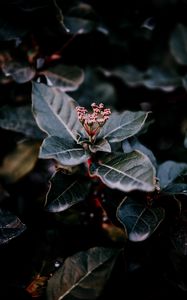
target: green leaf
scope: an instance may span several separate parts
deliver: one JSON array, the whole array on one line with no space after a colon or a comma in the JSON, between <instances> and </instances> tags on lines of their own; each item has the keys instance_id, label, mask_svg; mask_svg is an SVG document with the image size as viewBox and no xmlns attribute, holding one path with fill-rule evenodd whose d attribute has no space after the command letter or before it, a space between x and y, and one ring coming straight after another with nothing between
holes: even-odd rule
<instances>
[{"instance_id":1,"label":"green leaf","mask_svg":"<svg viewBox=\"0 0 187 300\"><path fill-rule=\"evenodd\" d=\"M54 87L49 87L43 84L40 84L33 82L32 90L33 112L37 122L38 126L49 135L61 137L68 140L74 140L78 143L80 132L86 136L84 129L78 119L75 107L77 106L77 103L69 96L58 88Z\"/></svg>"},{"instance_id":2,"label":"green leaf","mask_svg":"<svg viewBox=\"0 0 187 300\"><path fill-rule=\"evenodd\" d=\"M112 113L109 119L105 124L98 135L98 138L102 138L106 139L110 142L119 142L132 136L139 132L143 126L148 115L148 113L141 111L133 112L129 111L125 111L121 113L115 112Z\"/></svg>"},{"instance_id":3,"label":"green leaf","mask_svg":"<svg viewBox=\"0 0 187 300\"><path fill-rule=\"evenodd\" d=\"M131 87L135 87L141 85L143 81L143 79L144 73L136 68L132 65L123 65L119 67L114 69L115 70L110 71L103 69L103 72L105 76L115 76L125 82L125 84L126 84Z\"/></svg>"},{"instance_id":4,"label":"green leaf","mask_svg":"<svg viewBox=\"0 0 187 300\"><path fill-rule=\"evenodd\" d=\"M26 228L25 224L22 223L18 217L13 214L9 211L0 209L0 245L3 244L7 243L14 238L15 238L21 234Z\"/></svg>"},{"instance_id":5,"label":"green leaf","mask_svg":"<svg viewBox=\"0 0 187 300\"><path fill-rule=\"evenodd\" d=\"M100 26L96 13L91 5L88 4L83 2L82 2L72 5L72 6L66 15L64 21L71 34L83 34L88 33L95 30L100 30Z\"/></svg>"},{"instance_id":6,"label":"green leaf","mask_svg":"<svg viewBox=\"0 0 187 300\"><path fill-rule=\"evenodd\" d=\"M187 164L185 163L180 163L173 161L168 160L161 164L160 165L157 172L157 176L159 180L160 184L160 187L163 188L167 187L169 185L180 176L187 174Z\"/></svg>"},{"instance_id":7,"label":"green leaf","mask_svg":"<svg viewBox=\"0 0 187 300\"><path fill-rule=\"evenodd\" d=\"M49 69L46 71L41 72L41 75L45 75L50 83L51 83L50 87L51 85L60 87L61 89L61 91L72 91L76 90L83 81L84 79L84 75L83 70L76 66L60 65L58 65L54 67Z\"/></svg>"},{"instance_id":8,"label":"green leaf","mask_svg":"<svg viewBox=\"0 0 187 300\"><path fill-rule=\"evenodd\" d=\"M81 18L67 16L66 18L65 16L65 23L67 27L73 35L74 34L85 34L97 29L98 24L94 21L90 20L88 20Z\"/></svg>"},{"instance_id":9,"label":"green leaf","mask_svg":"<svg viewBox=\"0 0 187 300\"><path fill-rule=\"evenodd\" d=\"M10 61L10 62L4 65L2 69L6 76L11 76L13 80L20 84L23 83L27 82L33 79L35 75L36 71L30 66L25 63L23 63L15 61Z\"/></svg>"},{"instance_id":10,"label":"green leaf","mask_svg":"<svg viewBox=\"0 0 187 300\"><path fill-rule=\"evenodd\" d=\"M173 184L167 185L166 188L162 189L162 193L163 192L167 194L174 195L182 194L183 195L187 195L187 184L185 183L175 183Z\"/></svg>"},{"instance_id":11,"label":"green leaf","mask_svg":"<svg viewBox=\"0 0 187 300\"><path fill-rule=\"evenodd\" d=\"M156 229L163 220L165 215L165 213L164 209L159 207L157 208L148 208L144 203L138 202L128 197L127 199L125 198L119 206L117 212L117 217L121 223L122 223L126 230L129 238L129 240L136 242L142 241L148 238Z\"/></svg>"},{"instance_id":12,"label":"green leaf","mask_svg":"<svg viewBox=\"0 0 187 300\"><path fill-rule=\"evenodd\" d=\"M108 79L103 77L101 72L101 68L93 68L93 66L91 67L85 67L84 70L85 77L84 81L79 88L79 89L72 93L73 97L76 99L80 106L85 106L83 107L89 108L93 102L95 102L100 103L99 99L102 99L102 103L107 107L114 107L116 103L117 99L117 94L116 90L114 86ZM93 99L98 99L98 101L97 101Z\"/></svg>"},{"instance_id":13,"label":"green leaf","mask_svg":"<svg viewBox=\"0 0 187 300\"><path fill-rule=\"evenodd\" d=\"M8 105L6 105L0 108L0 127L4 129L10 130L21 133L28 137L37 138L35 139L40 139L44 138L45 135L43 131L41 131L38 127L31 111L31 106L27 105L15 107Z\"/></svg>"},{"instance_id":14,"label":"green leaf","mask_svg":"<svg viewBox=\"0 0 187 300\"><path fill-rule=\"evenodd\" d=\"M98 141L97 139L96 142L93 144L89 145L89 148L91 152L96 153L98 151L109 152L110 154L111 150L111 147L107 140L103 139Z\"/></svg>"},{"instance_id":15,"label":"green leaf","mask_svg":"<svg viewBox=\"0 0 187 300\"><path fill-rule=\"evenodd\" d=\"M30 140L24 140L20 142L19 142L13 150L5 156L0 166L0 178L4 178L2 179L7 183L14 183L16 182L29 173L34 167L38 159L38 155L40 144L38 141Z\"/></svg>"},{"instance_id":16,"label":"green leaf","mask_svg":"<svg viewBox=\"0 0 187 300\"><path fill-rule=\"evenodd\" d=\"M181 81L181 77L174 70L161 65L159 66L151 65L147 70L143 71L138 70L138 69L131 65L123 65L111 71L103 70L105 76L115 76L121 79L125 84L131 87L145 86L146 88L151 89L159 89L168 92L175 90L177 87L181 86L182 82Z\"/></svg>"},{"instance_id":17,"label":"green leaf","mask_svg":"<svg viewBox=\"0 0 187 300\"><path fill-rule=\"evenodd\" d=\"M129 139L124 140L122 144L122 146L124 153L129 153L133 151L134 150L138 150L143 153L148 157L155 168L157 168L157 164L156 159L154 155L151 150L146 147L142 144L140 143L136 136L134 136Z\"/></svg>"},{"instance_id":18,"label":"green leaf","mask_svg":"<svg viewBox=\"0 0 187 300\"><path fill-rule=\"evenodd\" d=\"M77 165L82 163L89 159L90 157L89 153L82 147L72 140L65 140L64 138L55 136L51 136L46 138L41 146L39 156L41 158L48 158L46 159L52 158L58 161L63 165L70 166Z\"/></svg>"},{"instance_id":19,"label":"green leaf","mask_svg":"<svg viewBox=\"0 0 187 300\"><path fill-rule=\"evenodd\" d=\"M150 89L158 89L162 90L166 92L170 92L175 90L178 87L182 85L182 81L180 76L175 72L175 70L163 67L151 66L145 73L143 82L142 82L144 86Z\"/></svg>"},{"instance_id":20,"label":"green leaf","mask_svg":"<svg viewBox=\"0 0 187 300\"><path fill-rule=\"evenodd\" d=\"M182 24L177 24L177 25L173 32L171 36L170 43L170 50L175 59L179 64L183 65L187 65L187 27Z\"/></svg>"},{"instance_id":21,"label":"green leaf","mask_svg":"<svg viewBox=\"0 0 187 300\"><path fill-rule=\"evenodd\" d=\"M87 251L79 252L70 257L66 259L63 265L52 277L48 282L47 291L47 300L59 300L64 299L71 300L83 300L81 299L92 300L97 299L101 293L110 275L113 268L115 262L120 251L119 249L115 249L100 247L96 247L88 249Z\"/></svg>"},{"instance_id":22,"label":"green leaf","mask_svg":"<svg viewBox=\"0 0 187 300\"><path fill-rule=\"evenodd\" d=\"M88 195L89 189L88 190L89 185L88 181L84 178L76 176L72 176L63 174L60 170L59 171L55 173L52 177L50 181L51 182L49 190L47 196L47 200L46 209L51 212L60 212L65 210L76 204L81 201L85 200L86 196Z\"/></svg>"},{"instance_id":23,"label":"green leaf","mask_svg":"<svg viewBox=\"0 0 187 300\"><path fill-rule=\"evenodd\" d=\"M138 151L132 151L134 152L123 154L110 154L96 164L91 164L90 171L91 175L98 176L105 184L111 188L115 188L125 192L128 192L133 190L154 191L154 186L155 170L153 166L147 156L142 153Z\"/></svg>"}]
</instances>

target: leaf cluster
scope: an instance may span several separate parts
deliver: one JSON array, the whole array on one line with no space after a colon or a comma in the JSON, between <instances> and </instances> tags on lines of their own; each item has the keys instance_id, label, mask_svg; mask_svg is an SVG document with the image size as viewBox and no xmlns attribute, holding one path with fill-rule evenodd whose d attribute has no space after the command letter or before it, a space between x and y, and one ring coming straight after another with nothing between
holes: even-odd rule
<instances>
[{"instance_id":1,"label":"leaf cluster","mask_svg":"<svg viewBox=\"0 0 187 300\"><path fill-rule=\"evenodd\" d=\"M125 297L151 299L166 298L173 294L178 299L185 299L187 290L186 273L187 234L186 227L187 160L186 156L187 138L187 107L186 103L187 53L186 38L187 34L186 1L132 1L119 1L115 3L107 1L65 1L58 0L16 1L2 1L0 15L0 199L1 296L12 298L27 299L34 297L51 300L64 299L104 299L119 296L121 292ZM113 112L92 142L77 116L76 106L84 106L88 111L93 102L102 103Z\"/></svg>"}]
</instances>

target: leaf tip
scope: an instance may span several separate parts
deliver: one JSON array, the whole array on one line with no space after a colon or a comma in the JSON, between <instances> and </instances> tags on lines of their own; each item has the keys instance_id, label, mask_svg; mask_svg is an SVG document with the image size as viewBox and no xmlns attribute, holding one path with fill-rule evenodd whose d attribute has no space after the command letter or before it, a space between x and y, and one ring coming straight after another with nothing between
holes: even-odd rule
<instances>
[{"instance_id":1,"label":"leaf tip","mask_svg":"<svg viewBox=\"0 0 187 300\"><path fill-rule=\"evenodd\" d=\"M142 233L141 234L137 232L130 232L128 236L130 241L135 242L141 242L145 240L150 236L150 232Z\"/></svg>"}]
</instances>

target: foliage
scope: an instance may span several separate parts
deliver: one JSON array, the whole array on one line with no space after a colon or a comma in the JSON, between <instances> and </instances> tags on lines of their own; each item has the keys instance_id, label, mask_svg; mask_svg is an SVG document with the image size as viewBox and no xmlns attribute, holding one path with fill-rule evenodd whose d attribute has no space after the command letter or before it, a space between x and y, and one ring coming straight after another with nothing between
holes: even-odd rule
<instances>
[{"instance_id":1,"label":"foliage","mask_svg":"<svg viewBox=\"0 0 187 300\"><path fill-rule=\"evenodd\" d=\"M128 299L133 298L155 299L174 296L178 299L186 299L187 287L186 275L187 233L187 202L187 118L186 114L187 68L187 43L186 1L119 1L115 3L107 1L68 1L54 0L22 1L3 1L0 12L0 136L1 140L0 177L0 206L1 298L29 299L33 298L53 300L68 299L101 299L120 297L121 293Z\"/></svg>"}]
</instances>

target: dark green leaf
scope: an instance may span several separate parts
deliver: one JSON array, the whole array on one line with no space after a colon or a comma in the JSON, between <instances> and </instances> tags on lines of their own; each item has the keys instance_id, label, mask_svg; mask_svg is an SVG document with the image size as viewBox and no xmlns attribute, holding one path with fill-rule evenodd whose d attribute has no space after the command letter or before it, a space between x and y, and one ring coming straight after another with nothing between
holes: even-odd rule
<instances>
[{"instance_id":1,"label":"dark green leaf","mask_svg":"<svg viewBox=\"0 0 187 300\"><path fill-rule=\"evenodd\" d=\"M57 86L61 88L61 91L72 91L76 90L83 81L84 79L84 75L83 70L76 66L60 65L58 65L54 67L49 69L46 71L41 72L41 74L44 74L47 78L50 83L50 86Z\"/></svg>"},{"instance_id":2,"label":"dark green leaf","mask_svg":"<svg viewBox=\"0 0 187 300\"><path fill-rule=\"evenodd\" d=\"M175 71L165 67L159 66L152 66L150 67L145 71L144 72L137 69L133 66L129 65L124 65L126 66L121 66L111 71L103 70L104 74L108 76L115 76L119 78L124 81L127 85L131 87L144 86L150 89L159 89L168 92L172 91L182 84L181 78L180 77Z\"/></svg>"},{"instance_id":3,"label":"dark green leaf","mask_svg":"<svg viewBox=\"0 0 187 300\"><path fill-rule=\"evenodd\" d=\"M8 243L11 239L15 238L21 234L26 228L25 224L22 223L19 218L10 212L9 211L0 209L0 245L3 244Z\"/></svg>"},{"instance_id":4,"label":"dark green leaf","mask_svg":"<svg viewBox=\"0 0 187 300\"><path fill-rule=\"evenodd\" d=\"M185 163L180 163L173 161L168 160L168 161L165 162L161 164L160 165L157 172L157 176L159 180L160 184L160 187L163 188L167 187L169 185L180 176L181 176L187 173L187 164Z\"/></svg>"},{"instance_id":5,"label":"dark green leaf","mask_svg":"<svg viewBox=\"0 0 187 300\"><path fill-rule=\"evenodd\" d=\"M135 242L142 241L148 238L156 229L163 220L165 215L165 212L163 208L149 208L143 203L134 200L128 197L127 199L123 200L121 204L119 206L117 212L117 216L119 220L123 225L124 226L130 240Z\"/></svg>"},{"instance_id":6,"label":"dark green leaf","mask_svg":"<svg viewBox=\"0 0 187 300\"><path fill-rule=\"evenodd\" d=\"M175 59L178 63L183 65L187 65L187 27L182 24L177 24L177 25L173 32L171 36L170 43L170 50Z\"/></svg>"},{"instance_id":7,"label":"dark green leaf","mask_svg":"<svg viewBox=\"0 0 187 300\"><path fill-rule=\"evenodd\" d=\"M73 139L78 143L79 136L79 132L86 134L83 128L78 119L75 107L77 106L77 103L69 96L63 92L59 88L53 87L49 87L43 84L40 84L33 82L32 96L33 106L33 111L37 122L39 127L43 130L48 133L48 135L61 137L69 141Z\"/></svg>"},{"instance_id":8,"label":"dark green leaf","mask_svg":"<svg viewBox=\"0 0 187 300\"><path fill-rule=\"evenodd\" d=\"M111 152L111 147L107 140L103 139L101 140L96 140L96 142L92 145L89 146L90 151L94 153L98 151L109 152Z\"/></svg>"},{"instance_id":9,"label":"dark green leaf","mask_svg":"<svg viewBox=\"0 0 187 300\"><path fill-rule=\"evenodd\" d=\"M171 194L180 194L187 195L187 184L185 183L173 183L175 184L171 184L167 186L162 190L164 193Z\"/></svg>"},{"instance_id":10,"label":"dark green leaf","mask_svg":"<svg viewBox=\"0 0 187 300\"><path fill-rule=\"evenodd\" d=\"M143 85L148 88L151 89L160 89L166 92L170 92L174 90L178 87L182 85L182 82L180 77L174 70L161 67L153 66L152 66L145 72L144 76Z\"/></svg>"},{"instance_id":11,"label":"dark green leaf","mask_svg":"<svg viewBox=\"0 0 187 300\"><path fill-rule=\"evenodd\" d=\"M32 113L30 105L24 106L20 106L16 107L5 105L7 106L3 106L0 110L0 127L4 129L11 130L13 131L22 133L28 137L37 138L35 139L40 139L44 138L45 134L38 127Z\"/></svg>"},{"instance_id":12,"label":"dark green leaf","mask_svg":"<svg viewBox=\"0 0 187 300\"><path fill-rule=\"evenodd\" d=\"M70 32L70 33L77 34L84 34L94 30L97 29L98 23L95 12L92 6L86 3L81 2L73 6L72 6L65 17L65 23Z\"/></svg>"},{"instance_id":13,"label":"dark green leaf","mask_svg":"<svg viewBox=\"0 0 187 300\"><path fill-rule=\"evenodd\" d=\"M133 151L133 152L125 154L112 154L106 155L104 159L99 161L96 165L92 164L90 170L91 174L95 176L95 175L99 177L105 184L111 188L115 188L127 192L134 190L153 191L155 187L154 186L155 170L153 166L149 160L144 154L137 151Z\"/></svg>"},{"instance_id":14,"label":"dark green leaf","mask_svg":"<svg viewBox=\"0 0 187 300\"><path fill-rule=\"evenodd\" d=\"M139 142L139 141L136 137L132 137L129 139L127 139L123 141L122 146L124 153L129 153L133 151L134 150L138 150L146 155L150 160L154 166L156 168L157 168L157 164L156 159L154 155L150 149L149 149Z\"/></svg>"},{"instance_id":15,"label":"dark green leaf","mask_svg":"<svg viewBox=\"0 0 187 300\"><path fill-rule=\"evenodd\" d=\"M22 140L24 141L18 143L15 149L6 155L2 162L0 166L0 177L6 182L10 184L15 182L19 180L31 171L34 167L37 161L40 144L38 141L28 140Z\"/></svg>"},{"instance_id":16,"label":"dark green leaf","mask_svg":"<svg viewBox=\"0 0 187 300\"><path fill-rule=\"evenodd\" d=\"M73 205L76 204L81 201L85 200L86 196L88 195L89 189L88 190L89 184L86 179L79 176L72 176L63 174L62 171L59 171L55 173L51 179L51 183L47 196L47 202L46 209L51 212L60 212L65 210L69 208Z\"/></svg>"},{"instance_id":17,"label":"dark green leaf","mask_svg":"<svg viewBox=\"0 0 187 300\"><path fill-rule=\"evenodd\" d=\"M115 112L112 113L109 119L105 124L98 135L98 138L102 138L106 139L110 142L119 142L132 136L139 132L143 126L148 115L148 113L141 111L133 112L129 111L125 111L121 113Z\"/></svg>"},{"instance_id":18,"label":"dark green leaf","mask_svg":"<svg viewBox=\"0 0 187 300\"><path fill-rule=\"evenodd\" d=\"M88 33L96 29L98 24L95 21L83 19L75 17L66 16L65 19L65 24L66 26L72 34L83 34Z\"/></svg>"},{"instance_id":19,"label":"dark green leaf","mask_svg":"<svg viewBox=\"0 0 187 300\"><path fill-rule=\"evenodd\" d=\"M2 69L6 76L11 76L15 82L16 81L18 83L24 83L29 81L33 79L35 75L36 72L35 71L32 67L26 64L14 61L12 61L4 65Z\"/></svg>"},{"instance_id":20,"label":"dark green leaf","mask_svg":"<svg viewBox=\"0 0 187 300\"><path fill-rule=\"evenodd\" d=\"M64 17L62 13L62 11L59 5L58 6L58 1L54 0L52 0L54 6L56 11L56 18L59 23L61 28L64 33L67 33L69 31L66 27L64 23Z\"/></svg>"},{"instance_id":21,"label":"dark green leaf","mask_svg":"<svg viewBox=\"0 0 187 300\"><path fill-rule=\"evenodd\" d=\"M124 65L126 66L121 66L111 71L105 70L103 70L104 75L109 76L115 76L119 78L125 82L125 84L129 85L131 87L135 87L141 85L143 80L143 75L144 75L142 71L140 71L133 66L131 65Z\"/></svg>"},{"instance_id":22,"label":"dark green leaf","mask_svg":"<svg viewBox=\"0 0 187 300\"><path fill-rule=\"evenodd\" d=\"M53 276L48 282L47 293L47 300L59 300L63 299L82 300L82 299L91 300L97 299L101 292L109 277L117 257L119 253L118 249L105 248L101 247L96 247L88 249L87 251L79 252L70 257L66 259L63 265Z\"/></svg>"},{"instance_id":23,"label":"dark green leaf","mask_svg":"<svg viewBox=\"0 0 187 300\"><path fill-rule=\"evenodd\" d=\"M71 166L76 165L77 165L86 161L90 156L88 152L82 147L72 140L67 140L61 137L54 136L50 136L45 139L40 149L40 152L39 157L42 158L52 158L58 161L63 165Z\"/></svg>"},{"instance_id":24,"label":"dark green leaf","mask_svg":"<svg viewBox=\"0 0 187 300\"><path fill-rule=\"evenodd\" d=\"M90 106L93 102L97 102L96 99L98 99L98 102L102 102L106 107L114 106L117 100L117 95L116 90L114 86L108 79L103 76L100 69L91 67L86 67L84 70L85 78L84 82L81 85L78 90L72 93L73 97L76 99L79 104L80 105L89 108Z\"/></svg>"}]
</instances>

